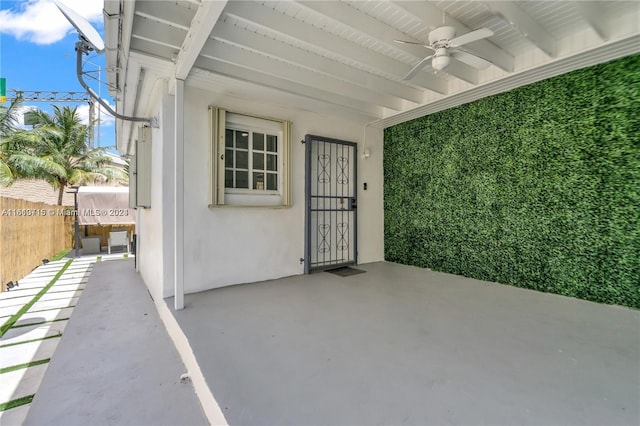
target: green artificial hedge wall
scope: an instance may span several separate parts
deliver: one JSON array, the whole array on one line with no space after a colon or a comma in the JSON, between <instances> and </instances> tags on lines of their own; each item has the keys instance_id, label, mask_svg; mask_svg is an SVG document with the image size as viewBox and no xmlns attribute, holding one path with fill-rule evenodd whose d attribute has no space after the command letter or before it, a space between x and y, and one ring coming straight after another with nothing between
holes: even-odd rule
<instances>
[{"instance_id":1,"label":"green artificial hedge wall","mask_svg":"<svg viewBox=\"0 0 640 426\"><path fill-rule=\"evenodd\" d=\"M601 302L640 308L640 54L567 74L388 128L384 134L384 168L385 260L486 280Z\"/></svg>"}]
</instances>

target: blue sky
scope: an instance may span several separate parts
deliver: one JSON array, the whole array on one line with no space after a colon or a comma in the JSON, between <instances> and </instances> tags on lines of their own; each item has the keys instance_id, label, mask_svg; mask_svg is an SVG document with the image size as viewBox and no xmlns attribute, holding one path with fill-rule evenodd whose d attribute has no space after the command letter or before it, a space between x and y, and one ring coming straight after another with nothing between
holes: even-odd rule
<instances>
[{"instance_id":1,"label":"blue sky","mask_svg":"<svg viewBox=\"0 0 640 426\"><path fill-rule=\"evenodd\" d=\"M8 90L83 91L76 77L75 68L76 57L74 49L78 34L50 0L30 0L14 1L0 0L0 77L6 78ZM103 27L102 16L103 0L60 0L86 18L103 36ZM100 146L107 147L115 145L114 121L106 112L101 111ZM96 77L98 67L104 68L104 55L97 55L93 52L84 59L89 61L84 70L93 70ZM113 100L108 96L106 84L85 78L92 88L113 106ZM25 102L23 110L36 107L51 112L51 104L42 102L34 103ZM77 106L80 115L88 121L88 103L75 104L63 103L61 105ZM105 80L104 70L101 74L101 81Z\"/></svg>"}]
</instances>

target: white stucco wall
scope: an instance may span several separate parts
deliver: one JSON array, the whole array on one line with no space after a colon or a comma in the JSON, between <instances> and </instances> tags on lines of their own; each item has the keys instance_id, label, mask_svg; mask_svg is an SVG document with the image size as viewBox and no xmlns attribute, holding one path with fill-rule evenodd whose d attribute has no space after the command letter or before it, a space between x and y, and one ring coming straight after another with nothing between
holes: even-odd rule
<instances>
[{"instance_id":1,"label":"white stucco wall","mask_svg":"<svg viewBox=\"0 0 640 426\"><path fill-rule=\"evenodd\" d=\"M138 269L152 296L158 300L173 294L173 230L172 226L173 214L173 175L167 172L172 170L173 158L174 123L173 112L173 97L168 95L166 85L160 84L154 101L150 103L154 107L149 110L149 116L158 116L161 127L152 129L152 161L151 208L146 209L138 208L138 221L136 229L139 247L137 255Z\"/></svg>"},{"instance_id":2,"label":"white stucco wall","mask_svg":"<svg viewBox=\"0 0 640 426\"><path fill-rule=\"evenodd\" d=\"M371 153L365 160L362 155L366 122L355 122L345 118L256 102L250 102L186 86L184 116L185 139L184 158L185 183L184 200L184 284L186 294L229 285L266 280L304 273L300 260L304 255L304 146L301 142L306 133L358 142L358 262L363 263L383 260L382 130L371 127L366 128L366 147ZM288 208L274 208L208 207L209 141L208 105L215 105L234 112L274 117L292 122L292 206ZM138 259L140 272L154 299L174 295L173 180L174 136L174 97L167 94L167 88L163 87L147 113L159 116L161 127L153 130L152 207L140 211L137 231L140 244ZM369 189L362 190L365 181Z\"/></svg>"},{"instance_id":3,"label":"white stucco wall","mask_svg":"<svg viewBox=\"0 0 640 426\"><path fill-rule=\"evenodd\" d=\"M296 109L245 101L188 87L185 91L185 226L184 230L185 254L185 292L189 293L234 284L259 281L303 273L303 265L299 262L304 253L304 145L300 143L306 133L358 142L359 190L358 196L359 244L359 263L383 260L382 183L382 131L369 127L367 131L367 145L372 155L366 159L361 158L365 123L356 123L342 118L316 114ZM209 132L208 105L215 105L234 112L269 116L292 121L292 187L293 207L280 209L227 207L208 208ZM368 182L368 191L362 191L362 182Z\"/></svg>"}]
</instances>

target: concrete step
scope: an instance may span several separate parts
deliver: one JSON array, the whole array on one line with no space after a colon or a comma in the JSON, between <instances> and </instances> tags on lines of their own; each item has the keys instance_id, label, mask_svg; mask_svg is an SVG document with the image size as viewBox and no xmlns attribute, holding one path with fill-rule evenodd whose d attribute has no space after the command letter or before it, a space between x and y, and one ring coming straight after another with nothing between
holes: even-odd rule
<instances>
[{"instance_id":1,"label":"concrete step","mask_svg":"<svg viewBox=\"0 0 640 426\"><path fill-rule=\"evenodd\" d=\"M27 404L22 406L16 407L12 409L4 411L0 411L0 425L15 426L23 424L29 410L32 404Z\"/></svg>"},{"instance_id":2,"label":"concrete step","mask_svg":"<svg viewBox=\"0 0 640 426\"><path fill-rule=\"evenodd\" d=\"M25 296L8 299L2 300L0 300L0 309L5 308L9 308L14 306L18 306L21 307L30 302L34 297L33 295L27 295L29 296Z\"/></svg>"},{"instance_id":3,"label":"concrete step","mask_svg":"<svg viewBox=\"0 0 640 426\"><path fill-rule=\"evenodd\" d=\"M68 323L68 320L62 320L60 321L50 322L42 324L36 324L32 326L18 327L11 328L0 340L0 345L19 343L42 338L61 335ZM57 315L61 318L68 318L74 308L69 308L58 312L60 313Z\"/></svg>"},{"instance_id":4,"label":"concrete step","mask_svg":"<svg viewBox=\"0 0 640 426\"><path fill-rule=\"evenodd\" d=\"M74 306L77 304L78 297L69 298L56 300L46 301L39 301L34 304L27 312L33 312L49 310L56 309L61 309Z\"/></svg>"},{"instance_id":5,"label":"concrete step","mask_svg":"<svg viewBox=\"0 0 640 426\"><path fill-rule=\"evenodd\" d=\"M0 388L0 404L8 402L26 396L35 394L48 367L48 363L47 363L2 374L2 385Z\"/></svg>"},{"instance_id":6,"label":"concrete step","mask_svg":"<svg viewBox=\"0 0 640 426\"><path fill-rule=\"evenodd\" d=\"M45 340L27 343L19 345L2 348L0 348L0 368L4 368L12 366L19 365L49 358L53 355L60 339L49 339Z\"/></svg>"},{"instance_id":7,"label":"concrete step","mask_svg":"<svg viewBox=\"0 0 640 426\"><path fill-rule=\"evenodd\" d=\"M63 274L56 282L54 286L66 285L71 284L76 284L80 283L85 284L88 282L88 278L89 277L77 279L79 278L73 278L67 277Z\"/></svg>"},{"instance_id":8,"label":"concrete step","mask_svg":"<svg viewBox=\"0 0 640 426\"><path fill-rule=\"evenodd\" d=\"M48 294L52 293L70 291L75 291L85 289L86 283L82 283L72 284L68 284L56 285L51 288L47 293Z\"/></svg>"},{"instance_id":9,"label":"concrete step","mask_svg":"<svg viewBox=\"0 0 640 426\"><path fill-rule=\"evenodd\" d=\"M9 291L5 291L0 294L0 301L8 300L20 297L29 296L35 296L39 292L39 288L34 288L26 289L28 288L21 289L20 286Z\"/></svg>"},{"instance_id":10,"label":"concrete step","mask_svg":"<svg viewBox=\"0 0 640 426\"><path fill-rule=\"evenodd\" d=\"M38 324L44 321L53 321L57 320L68 319L73 311L73 307L65 307L65 308L45 310L46 311L27 312L23 315L5 335L6 336L14 328L21 328L21 326L26 326L30 324Z\"/></svg>"},{"instance_id":11,"label":"concrete step","mask_svg":"<svg viewBox=\"0 0 640 426\"><path fill-rule=\"evenodd\" d=\"M12 316L14 315L21 309L23 305L15 305L11 306L0 308L0 317L2 318L6 318L1 323L3 325L7 318L8 319Z\"/></svg>"},{"instance_id":12,"label":"concrete step","mask_svg":"<svg viewBox=\"0 0 640 426\"><path fill-rule=\"evenodd\" d=\"M50 301L55 300L68 299L76 297L80 297L82 290L72 290L52 292L53 286L48 292L41 296L40 301Z\"/></svg>"}]
</instances>

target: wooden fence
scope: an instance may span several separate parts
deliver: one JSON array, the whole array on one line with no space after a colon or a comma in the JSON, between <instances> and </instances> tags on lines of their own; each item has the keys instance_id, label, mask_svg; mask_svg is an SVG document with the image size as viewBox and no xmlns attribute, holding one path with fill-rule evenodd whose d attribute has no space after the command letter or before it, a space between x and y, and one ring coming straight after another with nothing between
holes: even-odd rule
<instances>
[{"instance_id":1,"label":"wooden fence","mask_svg":"<svg viewBox=\"0 0 640 426\"><path fill-rule=\"evenodd\" d=\"M4 197L0 197L0 283L1 291L5 291L7 282L19 280L41 264L43 259L48 259L65 249L74 248L74 211L71 207L57 206ZM107 247L109 233L113 228L128 229L130 239L134 231L136 225L115 225L85 226L81 225L79 229L79 236L100 236L103 249Z\"/></svg>"},{"instance_id":2,"label":"wooden fence","mask_svg":"<svg viewBox=\"0 0 640 426\"><path fill-rule=\"evenodd\" d=\"M8 282L19 280L36 267L41 264L43 259L48 258L73 245L73 215L65 214L65 207L48 205L43 203L35 203L24 200L0 197L0 285L4 291Z\"/></svg>"}]
</instances>

